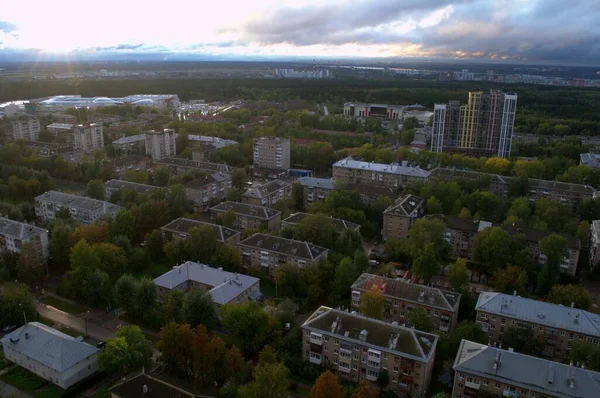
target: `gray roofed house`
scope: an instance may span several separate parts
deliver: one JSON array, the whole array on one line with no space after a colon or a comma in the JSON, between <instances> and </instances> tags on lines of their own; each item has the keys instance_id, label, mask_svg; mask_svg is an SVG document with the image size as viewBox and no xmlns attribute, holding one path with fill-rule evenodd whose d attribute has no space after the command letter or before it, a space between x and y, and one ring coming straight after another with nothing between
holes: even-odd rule
<instances>
[{"instance_id":1,"label":"gray roofed house","mask_svg":"<svg viewBox=\"0 0 600 398\"><path fill-rule=\"evenodd\" d=\"M307 242L284 238L276 236L259 233L253 235L240 242L240 246L253 247L259 249L263 249L303 259L309 261L313 261L319 259L322 255L327 253L328 249Z\"/></svg>"},{"instance_id":2,"label":"gray roofed house","mask_svg":"<svg viewBox=\"0 0 600 398\"><path fill-rule=\"evenodd\" d=\"M31 322L2 337L0 341L3 347L5 358L19 365L64 389L68 388L79 381L96 372L97 368L97 354L99 349L83 341L82 337L74 338L46 325L36 322Z\"/></svg>"},{"instance_id":3,"label":"gray roofed house","mask_svg":"<svg viewBox=\"0 0 600 398\"><path fill-rule=\"evenodd\" d=\"M191 134L188 137L189 141L202 143L206 144L210 144L215 149L220 149L229 146L239 144L236 141L212 136L195 135Z\"/></svg>"},{"instance_id":4,"label":"gray roofed house","mask_svg":"<svg viewBox=\"0 0 600 398\"><path fill-rule=\"evenodd\" d=\"M260 185L250 188L242 194L242 202L250 204L266 206L271 206L279 201L291 197L291 185L287 182L279 180L273 180Z\"/></svg>"},{"instance_id":5,"label":"gray roofed house","mask_svg":"<svg viewBox=\"0 0 600 398\"><path fill-rule=\"evenodd\" d=\"M3 238L0 242L0 250L16 253L20 252L23 243L30 242L38 252L41 258L46 258L49 254L48 230L37 227L31 224L15 221L4 217L0 217L0 235Z\"/></svg>"},{"instance_id":6,"label":"gray roofed house","mask_svg":"<svg viewBox=\"0 0 600 398\"><path fill-rule=\"evenodd\" d=\"M259 279L251 276L235 273L225 271L221 268L214 268L204 264L187 261L153 280L161 295L173 290L179 290L186 291L196 289L202 289L210 294L217 305L222 305L234 302L239 302L260 299Z\"/></svg>"},{"instance_id":7,"label":"gray roofed house","mask_svg":"<svg viewBox=\"0 0 600 398\"><path fill-rule=\"evenodd\" d=\"M145 373L144 368L142 371L130 376L123 377L118 383L109 389L112 398L137 398L141 397L150 398L195 398L199 396L185 390L164 380L161 380L158 375Z\"/></svg>"},{"instance_id":8,"label":"gray roofed house","mask_svg":"<svg viewBox=\"0 0 600 398\"><path fill-rule=\"evenodd\" d=\"M146 136L143 132L142 134L140 134L129 136L122 137L112 142L113 145L125 145L130 144L139 143L143 142L145 145Z\"/></svg>"},{"instance_id":9,"label":"gray roofed house","mask_svg":"<svg viewBox=\"0 0 600 398\"><path fill-rule=\"evenodd\" d=\"M219 225L181 217L171 222L160 228L165 239L169 241L176 239L187 239L190 229L209 225L215 232L219 241L223 243L230 243L234 244L240 241L241 233L239 231Z\"/></svg>"},{"instance_id":10,"label":"gray roofed house","mask_svg":"<svg viewBox=\"0 0 600 398\"><path fill-rule=\"evenodd\" d=\"M404 164L399 164L395 163L389 164L384 164L364 161L356 160L351 156L333 163L333 168L337 167L360 170L367 170L371 172L379 172L389 174L403 175L427 179L430 173L428 171L424 170L417 166L415 167Z\"/></svg>"},{"instance_id":11,"label":"gray roofed house","mask_svg":"<svg viewBox=\"0 0 600 398\"><path fill-rule=\"evenodd\" d=\"M268 229L270 231L278 231L280 226L281 212L271 208L260 206L230 201L226 201L210 208L210 210L214 218L227 211L233 211L236 215L236 219L235 228L239 230L250 228Z\"/></svg>"},{"instance_id":12,"label":"gray roofed house","mask_svg":"<svg viewBox=\"0 0 600 398\"><path fill-rule=\"evenodd\" d=\"M335 180L326 178L306 177L302 177L295 180L300 184L305 187L320 188L331 190L335 189L336 184Z\"/></svg>"},{"instance_id":13,"label":"gray roofed house","mask_svg":"<svg viewBox=\"0 0 600 398\"><path fill-rule=\"evenodd\" d=\"M231 171L229 166L225 164L219 163L213 163L204 161L200 161L185 159L169 157L170 158L164 158L154 162L154 163L158 165L167 167L175 174L180 172L184 172L190 170L195 170L217 172L225 172L229 173Z\"/></svg>"},{"instance_id":14,"label":"gray roofed house","mask_svg":"<svg viewBox=\"0 0 600 398\"><path fill-rule=\"evenodd\" d=\"M347 229L354 231L358 231L360 228L359 224L354 223L341 219L324 216L335 226L338 233L340 233ZM307 218L312 218L317 215L308 213L299 212L289 216L287 219L282 220L282 227L287 227L292 228L296 225L300 223Z\"/></svg>"},{"instance_id":15,"label":"gray roofed house","mask_svg":"<svg viewBox=\"0 0 600 398\"><path fill-rule=\"evenodd\" d=\"M57 191L48 191L35 198L35 209L36 215L44 220L51 220L55 218L56 212L65 207L70 213L73 219L80 223L92 223L107 216L115 215L123 207L104 201L102 201L87 197L80 196Z\"/></svg>"},{"instance_id":16,"label":"gray roofed house","mask_svg":"<svg viewBox=\"0 0 600 398\"><path fill-rule=\"evenodd\" d=\"M422 208L425 201L423 198L413 195L402 195L395 200L394 203L387 208L384 213L390 213L399 214L408 217L414 217L418 216Z\"/></svg>"},{"instance_id":17,"label":"gray roofed house","mask_svg":"<svg viewBox=\"0 0 600 398\"><path fill-rule=\"evenodd\" d=\"M477 396L483 392L487 392L491 395L500 394L506 397L534 396L538 397L571 398L591 398L600 396L600 373L574 366L551 361L465 340L462 340L453 367L455 374L452 396Z\"/></svg>"},{"instance_id":18,"label":"gray roofed house","mask_svg":"<svg viewBox=\"0 0 600 398\"><path fill-rule=\"evenodd\" d=\"M580 154L580 164L583 165L594 168L600 168L600 154L592 153L584 153Z\"/></svg>"},{"instance_id":19,"label":"gray roofed house","mask_svg":"<svg viewBox=\"0 0 600 398\"><path fill-rule=\"evenodd\" d=\"M499 316L504 316L553 328L557 328L600 338L600 315L579 309L550 303L513 295L491 292L482 292L479 297L476 306L476 312L495 314Z\"/></svg>"},{"instance_id":20,"label":"gray roofed house","mask_svg":"<svg viewBox=\"0 0 600 398\"><path fill-rule=\"evenodd\" d=\"M156 190L163 189L167 190L167 187L162 187L146 184L137 183L124 180L111 179L105 182L106 197L108 201L114 191L125 190L133 190L139 193L149 194Z\"/></svg>"}]
</instances>

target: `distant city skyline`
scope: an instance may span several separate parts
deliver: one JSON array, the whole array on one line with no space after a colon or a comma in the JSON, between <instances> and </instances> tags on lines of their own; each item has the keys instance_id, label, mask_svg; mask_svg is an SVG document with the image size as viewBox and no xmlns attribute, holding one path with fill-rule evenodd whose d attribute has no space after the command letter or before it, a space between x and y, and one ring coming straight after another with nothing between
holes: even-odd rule
<instances>
[{"instance_id":1,"label":"distant city skyline","mask_svg":"<svg viewBox=\"0 0 600 398\"><path fill-rule=\"evenodd\" d=\"M207 3L182 0L174 7L160 8L134 1L106 0L90 14L77 14L82 6L80 1L66 0L59 4L43 2L20 2L0 0L0 5L5 2L0 19L0 58L4 60L29 54L40 59L73 56L81 57L116 56L126 54L152 54L159 59L169 59L178 53L199 57L248 58L260 57L393 58L474 59L478 60L543 62L600 65L600 30L596 22L600 17L600 7L597 0L576 0L567 4L557 0L324 0L261 0L254 2Z\"/></svg>"}]
</instances>

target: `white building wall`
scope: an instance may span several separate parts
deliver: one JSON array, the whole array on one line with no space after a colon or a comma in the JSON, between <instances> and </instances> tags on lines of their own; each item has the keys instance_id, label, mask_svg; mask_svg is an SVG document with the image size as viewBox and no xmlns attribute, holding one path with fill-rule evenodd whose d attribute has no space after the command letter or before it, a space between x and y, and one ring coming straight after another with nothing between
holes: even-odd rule
<instances>
[{"instance_id":1,"label":"white building wall","mask_svg":"<svg viewBox=\"0 0 600 398\"><path fill-rule=\"evenodd\" d=\"M431 151L434 152L443 152L443 144L445 129L445 122L447 107L445 104L435 104L433 118L432 128Z\"/></svg>"},{"instance_id":2,"label":"white building wall","mask_svg":"<svg viewBox=\"0 0 600 398\"><path fill-rule=\"evenodd\" d=\"M146 154L151 156L153 160L159 160L168 157L176 156L176 137L175 130L171 129L166 129L161 132L153 132L151 131L146 133Z\"/></svg>"},{"instance_id":3,"label":"white building wall","mask_svg":"<svg viewBox=\"0 0 600 398\"><path fill-rule=\"evenodd\" d=\"M514 132L514 126L517 103L517 94L504 94L500 135L498 152L498 156L506 158L510 157L513 136Z\"/></svg>"},{"instance_id":4,"label":"white building wall","mask_svg":"<svg viewBox=\"0 0 600 398\"><path fill-rule=\"evenodd\" d=\"M28 118L24 120L20 120L12 122L13 139L17 140L38 141L41 129L39 121L37 118Z\"/></svg>"},{"instance_id":5,"label":"white building wall","mask_svg":"<svg viewBox=\"0 0 600 398\"><path fill-rule=\"evenodd\" d=\"M81 125L73 127L73 141L75 149L82 150L86 152L92 152L96 150L104 148L103 128L101 124L91 124L88 126Z\"/></svg>"}]
</instances>

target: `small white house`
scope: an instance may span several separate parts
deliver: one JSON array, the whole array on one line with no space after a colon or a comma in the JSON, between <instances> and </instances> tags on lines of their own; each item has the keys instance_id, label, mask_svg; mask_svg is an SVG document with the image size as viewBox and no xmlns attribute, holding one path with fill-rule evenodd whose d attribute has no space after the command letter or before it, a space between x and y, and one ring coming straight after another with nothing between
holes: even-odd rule
<instances>
[{"instance_id":1,"label":"small white house","mask_svg":"<svg viewBox=\"0 0 600 398\"><path fill-rule=\"evenodd\" d=\"M46 325L36 322L31 322L0 338L6 359L53 383L62 389L66 389L98 371L97 356L99 349L83 341L82 336L74 338Z\"/></svg>"}]
</instances>

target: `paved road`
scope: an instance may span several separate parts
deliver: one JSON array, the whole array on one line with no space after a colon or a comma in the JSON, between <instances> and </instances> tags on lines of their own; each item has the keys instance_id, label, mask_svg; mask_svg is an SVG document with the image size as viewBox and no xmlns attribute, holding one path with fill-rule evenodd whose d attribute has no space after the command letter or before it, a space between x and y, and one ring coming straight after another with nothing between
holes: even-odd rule
<instances>
[{"instance_id":1,"label":"paved road","mask_svg":"<svg viewBox=\"0 0 600 398\"><path fill-rule=\"evenodd\" d=\"M115 333L109 330L88 321L87 333L84 319L82 319L74 315L59 310L51 306L41 303L36 303L36 307L37 311L41 316L66 326L83 334L86 334L93 339L100 341L106 341L115 336Z\"/></svg>"},{"instance_id":2,"label":"paved road","mask_svg":"<svg viewBox=\"0 0 600 398\"><path fill-rule=\"evenodd\" d=\"M20 390L2 381L0 381L0 397L13 398L32 398L32 396L23 392Z\"/></svg>"}]
</instances>

